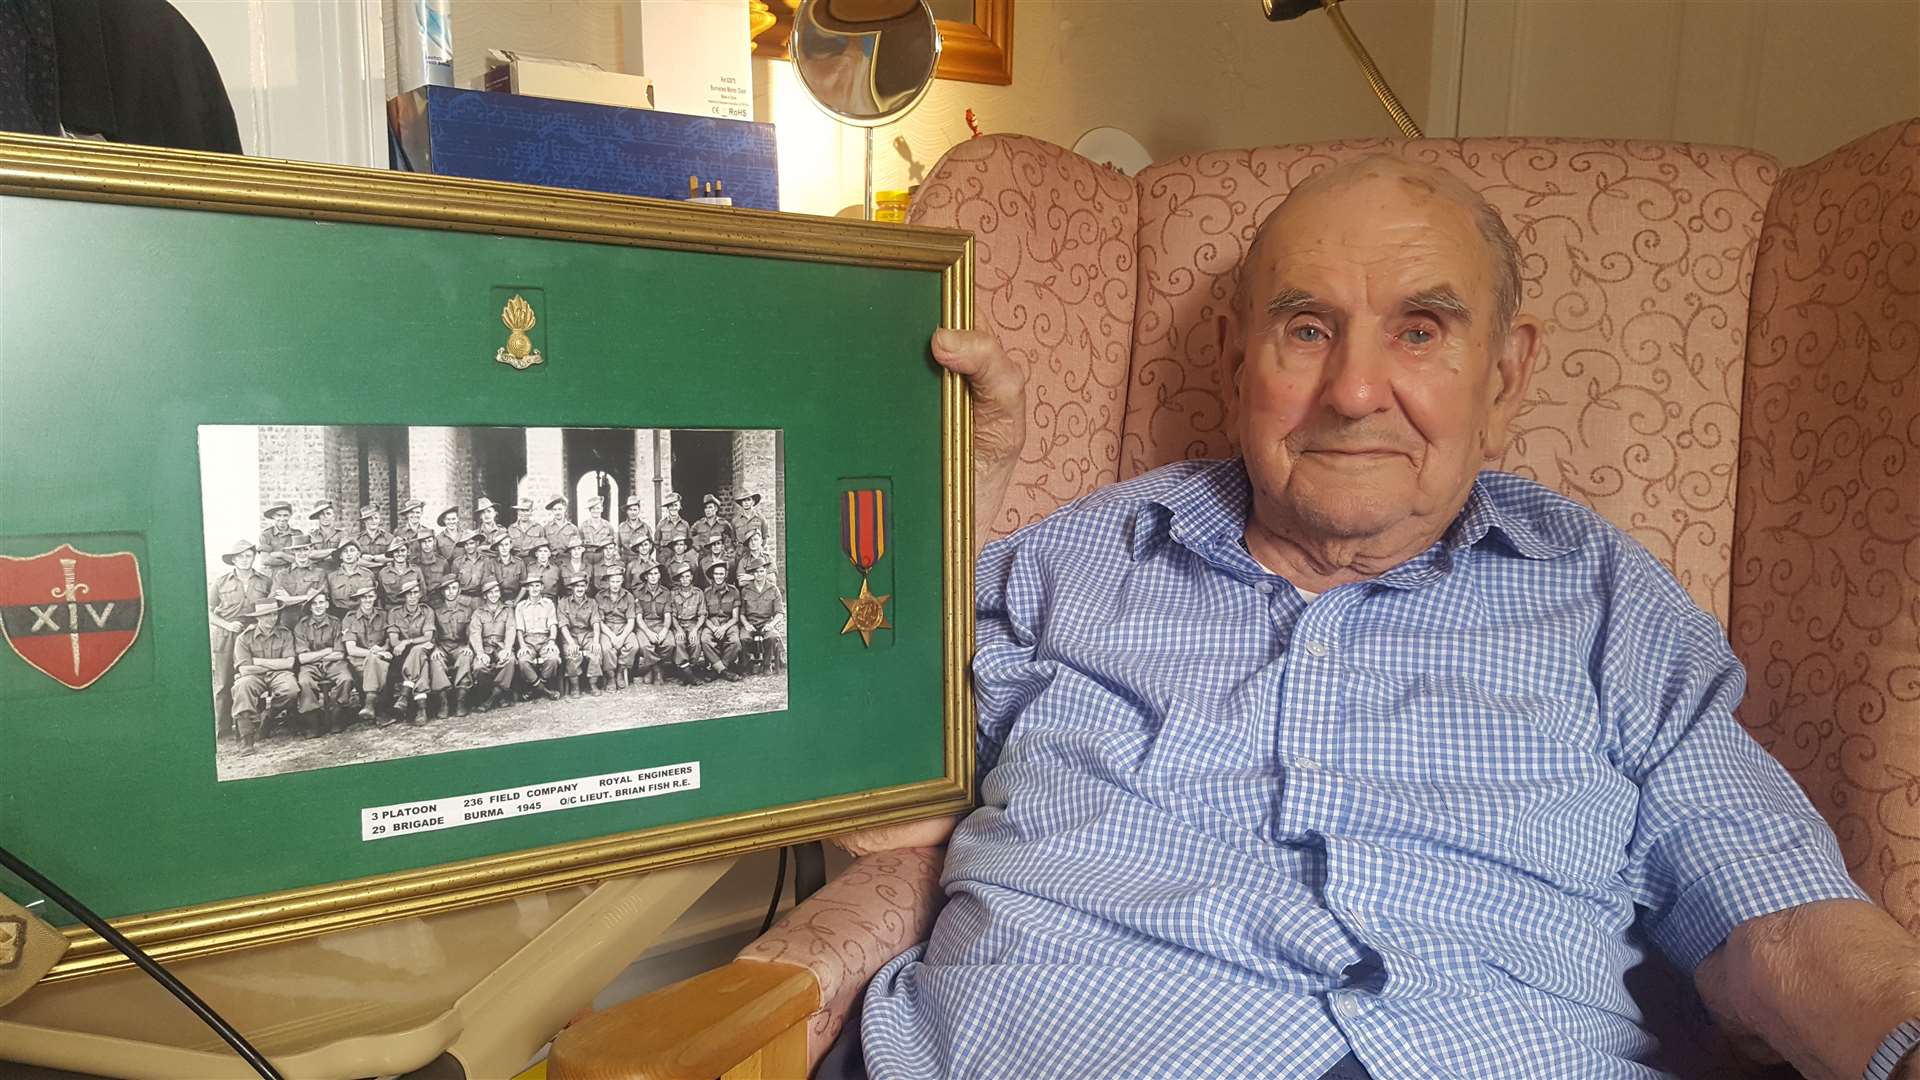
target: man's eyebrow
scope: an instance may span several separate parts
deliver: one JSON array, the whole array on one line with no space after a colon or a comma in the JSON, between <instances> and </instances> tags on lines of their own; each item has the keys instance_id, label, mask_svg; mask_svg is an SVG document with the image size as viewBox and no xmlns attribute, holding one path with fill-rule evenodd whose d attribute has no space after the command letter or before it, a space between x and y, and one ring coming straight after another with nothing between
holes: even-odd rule
<instances>
[{"instance_id":1,"label":"man's eyebrow","mask_svg":"<svg viewBox=\"0 0 1920 1080\"><path fill-rule=\"evenodd\" d=\"M1265 312L1271 319L1304 312L1324 313L1331 310L1330 306L1306 291L1296 288L1286 288L1277 293L1265 306Z\"/></svg>"},{"instance_id":2,"label":"man's eyebrow","mask_svg":"<svg viewBox=\"0 0 1920 1080\"><path fill-rule=\"evenodd\" d=\"M1464 323L1471 323L1473 315L1469 306L1451 286L1443 284L1416 292L1405 300L1403 307L1409 310L1428 310L1452 315Z\"/></svg>"}]
</instances>

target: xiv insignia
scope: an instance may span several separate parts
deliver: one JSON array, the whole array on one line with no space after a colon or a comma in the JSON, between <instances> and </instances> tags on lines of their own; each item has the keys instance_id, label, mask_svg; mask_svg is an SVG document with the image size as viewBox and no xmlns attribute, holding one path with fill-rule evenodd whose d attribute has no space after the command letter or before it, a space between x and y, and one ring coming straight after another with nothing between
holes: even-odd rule
<instances>
[{"instance_id":1,"label":"xiv insignia","mask_svg":"<svg viewBox=\"0 0 1920 1080\"><path fill-rule=\"evenodd\" d=\"M144 598L136 556L127 552L99 555L83 552L65 544L31 558L0 556L0 632L14 652L33 667L71 689L85 689L105 674L131 647L142 625Z\"/></svg>"},{"instance_id":2,"label":"xiv insignia","mask_svg":"<svg viewBox=\"0 0 1920 1080\"><path fill-rule=\"evenodd\" d=\"M530 304L521 295L515 294L502 310L501 320L510 332L505 346L496 352L496 360L520 370L542 363L543 357L539 350L533 348L527 333L536 323L536 317Z\"/></svg>"}]
</instances>

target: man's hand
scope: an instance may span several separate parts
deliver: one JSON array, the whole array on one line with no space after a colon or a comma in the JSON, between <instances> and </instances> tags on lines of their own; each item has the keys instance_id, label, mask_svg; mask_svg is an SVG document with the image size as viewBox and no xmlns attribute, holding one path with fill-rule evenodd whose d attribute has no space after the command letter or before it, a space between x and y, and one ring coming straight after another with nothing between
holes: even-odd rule
<instances>
[{"instance_id":1,"label":"man's hand","mask_svg":"<svg viewBox=\"0 0 1920 1080\"><path fill-rule=\"evenodd\" d=\"M1880 908L1855 900L1827 900L1801 905L1743 922L1697 969L1694 982L1714 1019L1739 1041L1759 1034L1809 1080L1855 1080L1883 1038L1903 1021L1920 1015L1920 944ZM1895 1077L1912 1076L1916 1065L1906 1062Z\"/></svg>"},{"instance_id":2,"label":"man's hand","mask_svg":"<svg viewBox=\"0 0 1920 1080\"><path fill-rule=\"evenodd\" d=\"M933 358L947 369L967 379L974 410L975 528L984 528L1000 510L1026 439L1025 370L1003 350L990 333L980 330L938 329L932 337Z\"/></svg>"},{"instance_id":3,"label":"man's hand","mask_svg":"<svg viewBox=\"0 0 1920 1080\"><path fill-rule=\"evenodd\" d=\"M828 841L856 858L875 852L905 848L938 846L946 843L955 827L964 815L953 815L944 817L859 831L832 838Z\"/></svg>"}]
</instances>

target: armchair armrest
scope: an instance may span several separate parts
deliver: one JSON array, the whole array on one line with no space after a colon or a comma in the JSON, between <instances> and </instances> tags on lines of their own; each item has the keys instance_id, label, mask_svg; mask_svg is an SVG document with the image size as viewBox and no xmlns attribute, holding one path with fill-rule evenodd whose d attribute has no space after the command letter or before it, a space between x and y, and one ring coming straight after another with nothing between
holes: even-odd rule
<instances>
[{"instance_id":1,"label":"armchair armrest","mask_svg":"<svg viewBox=\"0 0 1920 1080\"><path fill-rule=\"evenodd\" d=\"M808 1067L803 1023L820 1005L819 985L809 970L789 964L739 960L594 1014L563 1030L554 1040L547 1062L550 1080L650 1080L803 1075Z\"/></svg>"},{"instance_id":2,"label":"armchair armrest","mask_svg":"<svg viewBox=\"0 0 1920 1080\"><path fill-rule=\"evenodd\" d=\"M555 1038L547 1061L550 1080L651 1080L805 1076L838 1034L870 978L887 961L928 936L943 895L939 883L944 847L883 850L860 858L806 901L794 907L768 934L748 945L732 963L589 1016Z\"/></svg>"},{"instance_id":3,"label":"armchair armrest","mask_svg":"<svg viewBox=\"0 0 1920 1080\"><path fill-rule=\"evenodd\" d=\"M945 894L939 885L945 847L917 847L876 852L857 859L818 892L788 912L770 932L743 948L737 961L799 966L811 972L819 989L820 1005L807 1019L809 1066L823 1055L838 1034L869 981L883 964L928 936Z\"/></svg>"}]
</instances>

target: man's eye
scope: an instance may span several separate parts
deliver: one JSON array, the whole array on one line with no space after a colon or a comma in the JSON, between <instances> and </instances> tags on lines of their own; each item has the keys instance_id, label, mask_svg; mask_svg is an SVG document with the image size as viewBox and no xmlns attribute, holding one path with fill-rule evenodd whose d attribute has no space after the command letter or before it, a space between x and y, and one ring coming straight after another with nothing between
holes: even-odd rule
<instances>
[{"instance_id":1,"label":"man's eye","mask_svg":"<svg viewBox=\"0 0 1920 1080\"><path fill-rule=\"evenodd\" d=\"M1435 334L1430 328L1422 327L1412 327L1402 332L1401 339L1412 345L1425 345L1431 343L1435 338Z\"/></svg>"},{"instance_id":2,"label":"man's eye","mask_svg":"<svg viewBox=\"0 0 1920 1080\"><path fill-rule=\"evenodd\" d=\"M1289 333L1296 341L1309 344L1319 343L1325 340L1325 329L1315 325L1307 324L1293 327Z\"/></svg>"}]
</instances>

